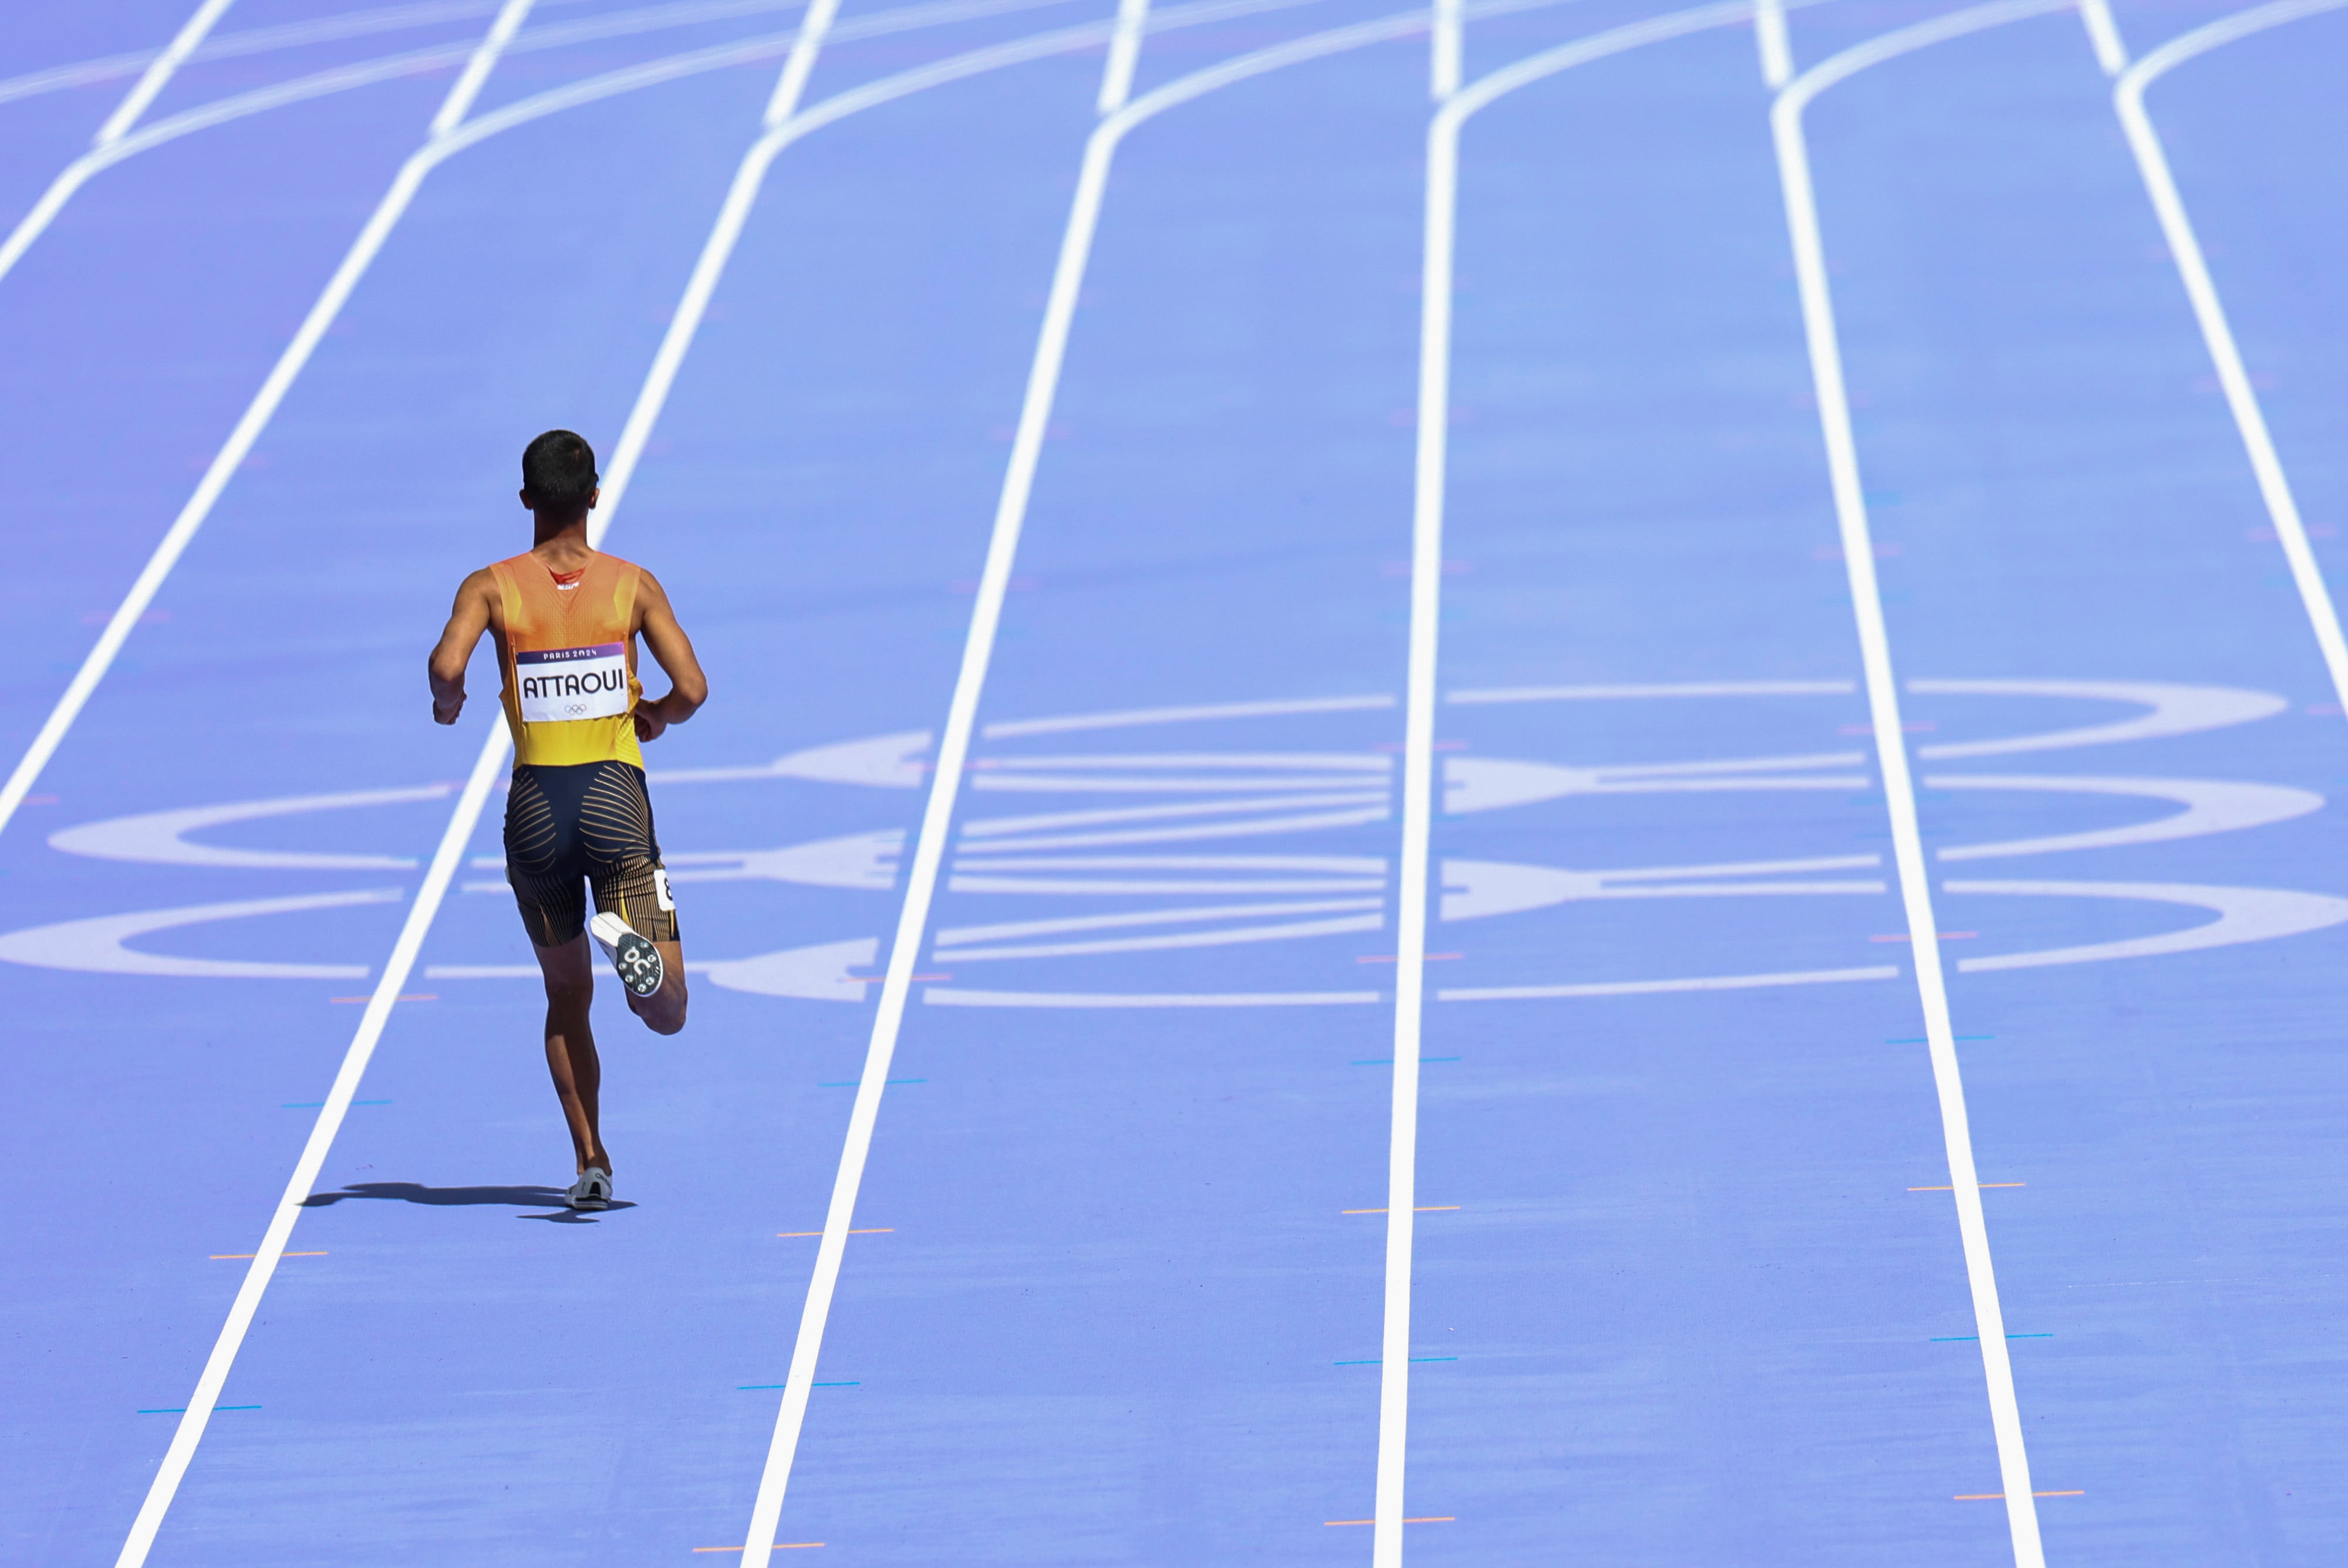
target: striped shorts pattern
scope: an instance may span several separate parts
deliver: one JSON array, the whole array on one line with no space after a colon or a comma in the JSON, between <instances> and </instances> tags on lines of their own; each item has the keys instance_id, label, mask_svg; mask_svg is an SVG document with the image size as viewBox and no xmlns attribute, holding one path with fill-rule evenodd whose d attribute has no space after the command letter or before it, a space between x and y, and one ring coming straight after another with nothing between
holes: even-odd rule
<instances>
[{"instance_id":1,"label":"striped shorts pattern","mask_svg":"<svg viewBox=\"0 0 2348 1568\"><path fill-rule=\"evenodd\" d=\"M634 930L656 941L678 940L678 925L661 863L644 772L630 764L608 761L577 765L518 765L512 775L503 831L509 878L533 944L548 948L566 945L583 931L590 892L597 910L617 912Z\"/></svg>"}]
</instances>

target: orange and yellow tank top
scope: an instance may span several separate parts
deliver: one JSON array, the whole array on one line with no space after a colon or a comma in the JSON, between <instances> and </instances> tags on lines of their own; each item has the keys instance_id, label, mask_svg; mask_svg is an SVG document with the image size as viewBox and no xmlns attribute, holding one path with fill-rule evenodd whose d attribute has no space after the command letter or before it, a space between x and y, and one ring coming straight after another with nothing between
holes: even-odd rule
<instances>
[{"instance_id":1,"label":"orange and yellow tank top","mask_svg":"<svg viewBox=\"0 0 2348 1568\"><path fill-rule=\"evenodd\" d=\"M529 553L494 563L489 569L500 592L505 632L504 684L500 694L519 764L569 765L615 760L644 765L632 715L642 689L635 673L632 629L640 568L615 557L598 553L578 572L557 575Z\"/></svg>"}]
</instances>

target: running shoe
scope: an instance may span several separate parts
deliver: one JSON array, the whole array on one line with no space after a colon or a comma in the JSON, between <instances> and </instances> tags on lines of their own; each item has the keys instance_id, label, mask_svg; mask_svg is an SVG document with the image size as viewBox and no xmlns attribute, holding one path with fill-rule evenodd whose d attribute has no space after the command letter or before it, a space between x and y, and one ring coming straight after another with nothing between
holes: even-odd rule
<instances>
[{"instance_id":1,"label":"running shoe","mask_svg":"<svg viewBox=\"0 0 2348 1568\"><path fill-rule=\"evenodd\" d=\"M659 991L664 979L664 965L655 943L633 930L619 914L609 911L597 912L589 925L590 934L613 966L622 982L637 997L648 998Z\"/></svg>"},{"instance_id":2,"label":"running shoe","mask_svg":"<svg viewBox=\"0 0 2348 1568\"><path fill-rule=\"evenodd\" d=\"M610 1173L602 1167L589 1167L567 1191L566 1201L571 1209L601 1211L609 1208L613 1192L613 1182Z\"/></svg>"}]
</instances>

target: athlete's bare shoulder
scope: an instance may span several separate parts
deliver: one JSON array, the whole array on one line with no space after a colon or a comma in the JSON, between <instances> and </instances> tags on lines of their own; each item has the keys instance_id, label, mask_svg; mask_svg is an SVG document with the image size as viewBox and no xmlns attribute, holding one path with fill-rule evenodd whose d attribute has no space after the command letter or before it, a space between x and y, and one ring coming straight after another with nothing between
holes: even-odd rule
<instances>
[{"instance_id":1,"label":"athlete's bare shoulder","mask_svg":"<svg viewBox=\"0 0 2348 1568\"><path fill-rule=\"evenodd\" d=\"M476 625L476 635L480 627L503 627L502 599L494 566L479 568L468 574L458 585L451 614L451 625L462 622Z\"/></svg>"}]
</instances>

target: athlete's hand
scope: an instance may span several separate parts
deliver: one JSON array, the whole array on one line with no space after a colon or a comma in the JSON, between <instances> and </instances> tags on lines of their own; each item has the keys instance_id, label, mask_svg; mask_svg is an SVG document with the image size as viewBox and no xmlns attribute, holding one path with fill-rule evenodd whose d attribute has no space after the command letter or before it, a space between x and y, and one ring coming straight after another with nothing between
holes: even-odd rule
<instances>
[{"instance_id":1,"label":"athlete's hand","mask_svg":"<svg viewBox=\"0 0 2348 1568\"><path fill-rule=\"evenodd\" d=\"M433 709L433 716L436 723L444 725L455 725L461 713L465 699L460 695L447 702L436 698Z\"/></svg>"},{"instance_id":2,"label":"athlete's hand","mask_svg":"<svg viewBox=\"0 0 2348 1568\"><path fill-rule=\"evenodd\" d=\"M660 737L670 725L657 702L648 703L640 702L632 712L635 731L640 743L648 743Z\"/></svg>"}]
</instances>

